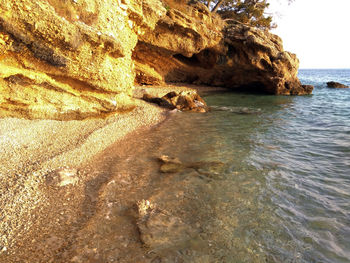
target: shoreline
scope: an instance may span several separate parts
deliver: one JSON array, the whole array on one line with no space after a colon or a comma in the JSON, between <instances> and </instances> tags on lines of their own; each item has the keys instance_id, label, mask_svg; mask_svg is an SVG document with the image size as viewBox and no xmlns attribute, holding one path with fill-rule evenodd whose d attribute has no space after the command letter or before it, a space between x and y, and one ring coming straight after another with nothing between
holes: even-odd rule
<instances>
[{"instance_id":1,"label":"shoreline","mask_svg":"<svg viewBox=\"0 0 350 263\"><path fill-rule=\"evenodd\" d=\"M2 211L2 219L0 223L0 263L21 260L26 256L24 252L30 247L34 248L42 245L45 238L41 235L62 227L59 219L61 216L58 212L63 209L68 210L71 218L80 221L85 221L78 214L86 197L86 183L94 179L94 176L82 174L77 169L86 165L112 145L117 144L127 144L128 136L140 136L167 119L167 110L138 99L138 106L131 112L115 115L105 119L94 119L65 121L47 120L30 120L11 118L0 119L0 160L3 164L0 168L0 207ZM159 87L149 86L136 87L134 96L136 100L145 92L150 93L155 96L162 96L171 91L197 90L198 94L202 91L217 91L218 88L198 87L178 84ZM69 176L59 182L58 175L63 172ZM64 225L82 224L82 222L69 222L66 217ZM68 202L63 203L57 202L63 198L67 198ZM50 222L58 220L58 226ZM54 249L46 248L46 252ZM38 228L43 234L37 233ZM23 246L29 247L23 250Z\"/></svg>"},{"instance_id":2,"label":"shoreline","mask_svg":"<svg viewBox=\"0 0 350 263\"><path fill-rule=\"evenodd\" d=\"M87 163L95 156L113 144L124 141L128 134L138 131L147 130L166 119L166 110L139 100L138 107L131 112L117 115L104 119L92 119L80 121L30 120L11 118L0 119L0 160L2 164L0 168L0 208L2 212L0 223L0 262L12 262L11 254L17 260L22 258L15 256L22 246L22 239L28 238L32 229L40 225L38 215L43 212L42 209L46 210L52 189L47 188L47 175L56 170L68 168L68 169L80 167ZM75 181L69 182L72 186L59 187L53 191L60 192L66 188L74 188L85 183L84 176L77 173ZM51 207L54 211L57 207Z\"/></svg>"}]
</instances>

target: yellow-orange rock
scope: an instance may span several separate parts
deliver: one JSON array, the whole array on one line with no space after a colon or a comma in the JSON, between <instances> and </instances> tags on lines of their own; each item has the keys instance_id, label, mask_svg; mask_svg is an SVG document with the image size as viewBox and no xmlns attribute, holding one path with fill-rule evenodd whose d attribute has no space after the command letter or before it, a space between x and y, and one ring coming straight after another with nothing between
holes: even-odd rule
<instances>
[{"instance_id":1,"label":"yellow-orange rock","mask_svg":"<svg viewBox=\"0 0 350 263\"><path fill-rule=\"evenodd\" d=\"M189 5L174 6L170 0L167 14L159 20L155 28L139 38L137 45L133 53L136 67L136 77L135 82L138 84L160 84L166 82L192 82L199 76L195 72L197 67L204 65L198 61L197 56L209 49L220 53L224 47L219 43L223 42L223 34L224 22L215 14L210 13L208 9L203 5L198 3Z\"/></svg>"},{"instance_id":2,"label":"yellow-orange rock","mask_svg":"<svg viewBox=\"0 0 350 263\"><path fill-rule=\"evenodd\" d=\"M160 84L166 82L182 82L239 88L243 87L256 89L273 94L309 94L312 89L301 85L297 77L298 61L295 55L284 51L280 38L267 32L241 25L226 27L221 19L201 4L185 4L178 0L64 0L18 0L14 1L0 0L0 117L8 116L32 118L77 119L102 115L131 109L135 106L131 96L134 83L141 84Z\"/></svg>"},{"instance_id":3,"label":"yellow-orange rock","mask_svg":"<svg viewBox=\"0 0 350 263\"><path fill-rule=\"evenodd\" d=\"M163 19L147 37L138 42L133 54L136 65L136 84L158 85L164 82L180 82L218 86L223 86L237 90L260 92L278 95L303 95L312 93L313 87L302 85L297 77L299 62L295 54L283 50L282 40L278 36L263 30L240 24L223 25L216 16L208 12L207 8L200 4L188 6L186 10L179 11L170 9L167 13L167 19ZM200 27L196 24L200 22Z\"/></svg>"},{"instance_id":4,"label":"yellow-orange rock","mask_svg":"<svg viewBox=\"0 0 350 263\"><path fill-rule=\"evenodd\" d=\"M164 7L160 6L160 2L150 0L143 6L142 1L114 0L93 0L85 1L69 0L65 1L55 0L40 0L36 1L24 0L12 1L0 0L0 116L61 119L72 118L78 119L110 112L127 110L133 107L131 96L134 79L133 62L131 58L132 50L137 42L137 34L141 34L142 28L152 29L158 20L166 11Z\"/></svg>"}]
</instances>

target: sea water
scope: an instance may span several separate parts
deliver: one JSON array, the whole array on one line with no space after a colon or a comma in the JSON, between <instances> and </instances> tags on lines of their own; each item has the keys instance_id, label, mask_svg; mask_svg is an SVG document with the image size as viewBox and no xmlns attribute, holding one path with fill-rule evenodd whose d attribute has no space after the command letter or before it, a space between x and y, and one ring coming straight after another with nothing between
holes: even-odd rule
<instances>
[{"instance_id":1,"label":"sea water","mask_svg":"<svg viewBox=\"0 0 350 263\"><path fill-rule=\"evenodd\" d=\"M326 81L337 81L350 86L350 70L300 70L299 76L302 83L315 85L313 95L303 96L275 96L225 92L207 95L203 97L213 110L206 114L186 113L175 113L166 121L138 140L129 152L128 158L112 159L113 167L107 169L108 173L122 174L124 169L135 178L143 178L148 185L133 191L148 200L169 216L169 222L183 222L178 226L159 223L155 232L145 233L152 237L145 246L149 249L149 262L318 262L331 263L350 262L350 89L331 89L326 87ZM168 174L159 173L156 157L166 155L180 159L183 163L200 162L220 162L224 164L222 169L189 170ZM115 196L117 189L112 187L106 195ZM133 261L133 253L130 249L129 260Z\"/></svg>"}]
</instances>

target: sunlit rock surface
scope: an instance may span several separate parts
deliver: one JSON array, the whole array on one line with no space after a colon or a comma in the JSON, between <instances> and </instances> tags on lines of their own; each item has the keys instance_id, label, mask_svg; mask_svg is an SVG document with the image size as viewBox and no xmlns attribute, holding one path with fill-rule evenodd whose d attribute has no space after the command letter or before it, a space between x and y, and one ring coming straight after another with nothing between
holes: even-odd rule
<instances>
[{"instance_id":1,"label":"sunlit rock surface","mask_svg":"<svg viewBox=\"0 0 350 263\"><path fill-rule=\"evenodd\" d=\"M219 18L209 12L203 5L197 4L178 10L169 9L166 18L162 18L152 33L146 35L140 39L134 51L133 56L136 66L136 80L137 84L158 85L165 82L181 82L214 86L224 86L232 89L265 93L279 95L301 95L310 94L313 88L309 86L302 86L297 76L299 61L295 54L283 50L282 40L278 36L262 30L239 24L224 25Z\"/></svg>"},{"instance_id":2,"label":"sunlit rock surface","mask_svg":"<svg viewBox=\"0 0 350 263\"><path fill-rule=\"evenodd\" d=\"M134 105L131 95L133 84L161 84L165 82L180 82L229 87L235 89L242 87L273 94L298 95L311 93L311 88L302 86L297 78L298 60L294 54L283 51L281 38L267 32L241 25L225 26L223 21L215 14L210 13L203 4L185 5L174 1L144 0L133 1L127 0L100 0L78 1L40 0L36 1L22 0L14 1L0 0L0 117L7 116L31 118L79 119L133 109Z\"/></svg>"},{"instance_id":3,"label":"sunlit rock surface","mask_svg":"<svg viewBox=\"0 0 350 263\"><path fill-rule=\"evenodd\" d=\"M77 119L100 115L104 113L129 110L134 106L130 97L134 79L133 62L131 58L131 53L137 42L137 34L141 34L141 27L154 27L158 18L166 9L158 6L160 2L149 1L149 5L142 5L140 1L122 1L108 0L72 1L44 0L33 1L25 0L14 1L0 0L0 9L0 116L12 116L17 117L62 119L69 118ZM143 14L146 9L148 14Z\"/></svg>"},{"instance_id":4,"label":"sunlit rock surface","mask_svg":"<svg viewBox=\"0 0 350 263\"><path fill-rule=\"evenodd\" d=\"M192 83L201 77L202 68L211 68L207 61L211 59L206 56L210 49L215 53L224 52L222 29L224 28L224 22L215 14L210 13L204 5L196 4L181 7L183 8L169 6L166 16L160 19L154 30L139 38L139 41L133 53L136 67L136 83L150 85L157 84L161 84L165 82L183 82Z\"/></svg>"}]
</instances>

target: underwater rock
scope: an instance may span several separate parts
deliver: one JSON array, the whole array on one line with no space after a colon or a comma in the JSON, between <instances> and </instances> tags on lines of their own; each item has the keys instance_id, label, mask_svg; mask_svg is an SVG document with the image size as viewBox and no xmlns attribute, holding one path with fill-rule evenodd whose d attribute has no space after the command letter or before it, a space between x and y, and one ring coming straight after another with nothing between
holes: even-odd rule
<instances>
[{"instance_id":1,"label":"underwater rock","mask_svg":"<svg viewBox=\"0 0 350 263\"><path fill-rule=\"evenodd\" d=\"M222 172L225 167L225 163L224 163L220 161L201 161L197 162L185 164L186 167L196 169L194 170L201 171L205 171L213 173Z\"/></svg>"},{"instance_id":2,"label":"underwater rock","mask_svg":"<svg viewBox=\"0 0 350 263\"><path fill-rule=\"evenodd\" d=\"M166 163L161 165L160 170L163 173L174 173L181 172L184 168L184 166L180 164L170 163Z\"/></svg>"},{"instance_id":3,"label":"underwater rock","mask_svg":"<svg viewBox=\"0 0 350 263\"><path fill-rule=\"evenodd\" d=\"M148 200L142 200L137 202L138 212L138 216L137 225L140 232L140 236L143 243L154 251L161 250L173 247L179 246L188 240L192 239L193 236L197 234L197 231L190 226L186 224L178 217L174 215L167 211L163 210L159 208Z\"/></svg>"},{"instance_id":4,"label":"underwater rock","mask_svg":"<svg viewBox=\"0 0 350 263\"><path fill-rule=\"evenodd\" d=\"M175 173L180 172L185 168L181 161L177 158L173 158L166 155L161 155L163 156L159 157L159 161L162 163L160 167L160 171L163 173Z\"/></svg>"},{"instance_id":5,"label":"underwater rock","mask_svg":"<svg viewBox=\"0 0 350 263\"><path fill-rule=\"evenodd\" d=\"M213 110L220 111L226 111L238 114L248 115L255 114L261 114L261 110L260 108L256 109L245 107L235 107L217 106L213 106L209 107Z\"/></svg>"},{"instance_id":6,"label":"underwater rock","mask_svg":"<svg viewBox=\"0 0 350 263\"><path fill-rule=\"evenodd\" d=\"M226 168L225 163L224 163L220 161L198 161L200 162L189 163L185 165L187 166L185 167L194 169L199 175L199 177L203 179L216 180L223 180L224 178L224 169Z\"/></svg>"},{"instance_id":7,"label":"underwater rock","mask_svg":"<svg viewBox=\"0 0 350 263\"><path fill-rule=\"evenodd\" d=\"M220 161L202 161L185 163L181 162L178 158L170 157L166 155L162 155L162 156L158 158L161 163L160 170L161 172L166 173L174 173L183 171L185 169L192 169L198 172L199 174L206 175L206 176L210 174L214 176L212 177L216 177L221 173L222 173L225 168L225 163L224 163Z\"/></svg>"},{"instance_id":8,"label":"underwater rock","mask_svg":"<svg viewBox=\"0 0 350 263\"><path fill-rule=\"evenodd\" d=\"M163 163L167 163L182 164L182 163L178 158L170 157L167 155L163 155L158 158L160 162L161 161Z\"/></svg>"}]
</instances>

